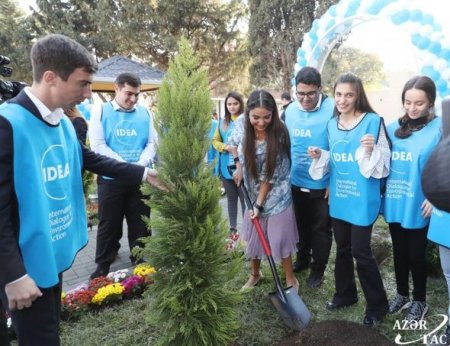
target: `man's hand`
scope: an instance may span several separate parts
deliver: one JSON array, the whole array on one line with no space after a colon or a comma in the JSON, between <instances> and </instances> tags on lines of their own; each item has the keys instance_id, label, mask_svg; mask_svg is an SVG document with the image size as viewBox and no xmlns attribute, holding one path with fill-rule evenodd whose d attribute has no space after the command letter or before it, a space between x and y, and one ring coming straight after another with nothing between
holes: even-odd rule
<instances>
[{"instance_id":1,"label":"man's hand","mask_svg":"<svg viewBox=\"0 0 450 346\"><path fill-rule=\"evenodd\" d=\"M161 183L157 178L158 172L154 169L148 169L147 174L147 179L146 179L149 184L165 192L168 192L169 190L166 186Z\"/></svg>"},{"instance_id":2,"label":"man's hand","mask_svg":"<svg viewBox=\"0 0 450 346\"><path fill-rule=\"evenodd\" d=\"M5 287L5 292L7 296L10 310L20 310L31 307L33 301L35 301L38 297L42 296L42 293L36 285L34 281L28 275L13 283L7 284Z\"/></svg>"}]
</instances>

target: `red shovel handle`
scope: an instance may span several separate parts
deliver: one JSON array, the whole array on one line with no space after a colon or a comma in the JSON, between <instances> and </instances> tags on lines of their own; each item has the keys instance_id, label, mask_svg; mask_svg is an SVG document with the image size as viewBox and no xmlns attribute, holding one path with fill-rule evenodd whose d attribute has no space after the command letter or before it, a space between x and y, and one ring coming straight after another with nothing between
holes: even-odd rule
<instances>
[{"instance_id":1,"label":"red shovel handle","mask_svg":"<svg viewBox=\"0 0 450 346\"><path fill-rule=\"evenodd\" d=\"M255 227L257 232L266 256L271 256L271 250L269 245L267 241L263 231L260 223L258 217L257 217L253 219L252 218L252 222Z\"/></svg>"}]
</instances>

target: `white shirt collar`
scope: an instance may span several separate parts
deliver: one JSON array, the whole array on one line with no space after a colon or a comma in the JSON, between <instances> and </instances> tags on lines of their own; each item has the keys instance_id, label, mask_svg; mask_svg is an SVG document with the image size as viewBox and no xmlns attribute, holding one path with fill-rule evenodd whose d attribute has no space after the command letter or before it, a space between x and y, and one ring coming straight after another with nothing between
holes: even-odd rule
<instances>
[{"instance_id":1,"label":"white shirt collar","mask_svg":"<svg viewBox=\"0 0 450 346\"><path fill-rule=\"evenodd\" d=\"M34 104L38 110L44 121L52 125L58 125L60 121L64 114L63 110L62 108L58 108L53 111L53 112L38 98L31 92L30 87L26 87L24 90L27 95Z\"/></svg>"},{"instance_id":2,"label":"white shirt collar","mask_svg":"<svg viewBox=\"0 0 450 346\"><path fill-rule=\"evenodd\" d=\"M134 105L132 109L128 110L124 110L117 102L114 98L111 102L112 105L114 110L116 111L121 110L128 112L132 112L136 109L136 105Z\"/></svg>"},{"instance_id":3,"label":"white shirt collar","mask_svg":"<svg viewBox=\"0 0 450 346\"><path fill-rule=\"evenodd\" d=\"M314 108L310 110L305 110L301 105L300 101L298 100L297 104L299 109L302 111L307 112L314 112L320 109L323 94L321 92L319 95L319 99L315 107L316 108Z\"/></svg>"}]
</instances>

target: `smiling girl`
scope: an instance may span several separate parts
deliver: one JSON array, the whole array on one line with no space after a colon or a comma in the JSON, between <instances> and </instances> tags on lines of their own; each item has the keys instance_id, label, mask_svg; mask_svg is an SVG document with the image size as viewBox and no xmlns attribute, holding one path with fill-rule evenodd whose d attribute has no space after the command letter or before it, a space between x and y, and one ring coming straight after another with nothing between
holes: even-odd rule
<instances>
[{"instance_id":1,"label":"smiling girl","mask_svg":"<svg viewBox=\"0 0 450 346\"><path fill-rule=\"evenodd\" d=\"M247 210L244 217L243 226L243 238L246 243L246 255L251 261L251 274L243 289L249 289L256 285L261 279L260 264L262 259L265 255L256 231L251 221L254 217L259 217L262 228L269 243L274 261L281 261L286 277L286 284L298 290L299 283L294 275L291 255L295 253L297 249L298 235L292 202L290 183L290 169L291 163L289 133L279 117L276 102L271 94L263 90L257 90L250 95L247 104L245 115L245 126L237 127L232 136L234 143L239 143L237 148L233 146L233 154L236 162L237 170L234 176L237 184L241 183L242 175L250 198L253 203L253 210Z\"/></svg>"},{"instance_id":2,"label":"smiling girl","mask_svg":"<svg viewBox=\"0 0 450 346\"><path fill-rule=\"evenodd\" d=\"M409 321L417 321L423 318L428 309L426 302L426 282L427 278L426 261L426 251L428 226L432 210L432 206L426 199L422 191L421 176L425 164L441 137L441 120L434 115L434 104L436 97L436 88L434 83L428 76L416 76L405 83L401 98L405 114L398 120L388 126L388 134L392 141L391 172L387 181L387 185L384 208L384 216L389 225L393 247L394 265L397 288L397 294L390 303L389 309L392 314L408 308L405 319ZM409 275L411 271L413 287L411 302L409 288Z\"/></svg>"},{"instance_id":3,"label":"smiling girl","mask_svg":"<svg viewBox=\"0 0 450 346\"><path fill-rule=\"evenodd\" d=\"M232 147L229 142L229 138L235 126L235 122L244 110L244 104L242 96L239 93L232 91L225 97L225 115L223 119L219 119L219 123L215 132L212 143L214 147L219 153L219 175L226 193L230 232L231 235L238 233L237 228L238 197L240 201L242 213L245 209L244 197L237 187L228 171L228 165L233 164L231 153L231 149Z\"/></svg>"},{"instance_id":4,"label":"smiling girl","mask_svg":"<svg viewBox=\"0 0 450 346\"><path fill-rule=\"evenodd\" d=\"M333 299L325 305L328 310L336 310L356 303L358 299L354 273L353 257L355 258L357 272L366 301L365 315L363 325L371 326L380 321L388 310L388 303L381 276L370 245L372 226L378 215L381 206L380 179L386 177L389 172L390 148L382 118L374 112L367 99L361 80L350 72L339 77L334 87L335 108L334 115L327 125L329 148L309 147L308 152L313 161L309 171L313 179L320 179L326 172L330 171L330 214L337 248L335 266L335 293Z\"/></svg>"}]
</instances>

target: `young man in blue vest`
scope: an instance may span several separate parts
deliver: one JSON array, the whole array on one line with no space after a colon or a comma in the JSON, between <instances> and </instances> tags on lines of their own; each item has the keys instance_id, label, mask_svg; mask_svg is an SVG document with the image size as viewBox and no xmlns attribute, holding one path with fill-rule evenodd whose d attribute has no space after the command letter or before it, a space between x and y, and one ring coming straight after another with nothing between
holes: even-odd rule
<instances>
[{"instance_id":1,"label":"young man in blue vest","mask_svg":"<svg viewBox=\"0 0 450 346\"><path fill-rule=\"evenodd\" d=\"M310 274L307 280L307 285L312 288L322 285L324 272L328 261L332 242L332 236L328 205L328 174L320 180L313 180L308 172L311 162L307 152L309 146L321 147L327 143L327 137L326 124L333 114L334 102L321 91L321 74L313 67L303 67L296 76L296 89L297 101L290 104L285 111L285 123L289 131L291 146L292 163L291 168L291 178L292 192L299 237L297 260L294 264L294 271L298 272L305 269L311 268Z\"/></svg>"},{"instance_id":2,"label":"young man in blue vest","mask_svg":"<svg viewBox=\"0 0 450 346\"><path fill-rule=\"evenodd\" d=\"M93 151L120 161L134 163L144 167L151 166L155 155L154 141L156 136L153 129L151 113L143 106L137 104L141 85L140 77L132 73L123 73L117 76L115 83L115 99L92 108L89 132L90 145ZM144 197L140 189L140 184L120 181L103 176L98 176L99 227L97 233L96 256L97 269L92 273L91 278L108 274L111 264L116 257L122 232L123 220L125 216L128 227L128 240L130 251L136 246L141 246L139 239L151 234L141 216L150 217L150 208L142 201ZM132 254L131 259L134 265L136 260Z\"/></svg>"},{"instance_id":3,"label":"young man in blue vest","mask_svg":"<svg viewBox=\"0 0 450 346\"><path fill-rule=\"evenodd\" d=\"M34 43L31 52L33 75L33 84L21 91L18 96L0 105L0 295L3 307L9 310L20 345L60 345L59 331L62 273L70 267L77 253L88 242L86 212L83 193L81 172L83 168L99 174L138 183L147 177L148 170L141 166L124 163L96 154L80 144L70 120L64 116L62 108L71 108L91 95L91 85L97 66L95 59L83 46L66 36L53 34L43 37ZM0 333L0 344L7 345L9 341Z\"/></svg>"}]
</instances>

